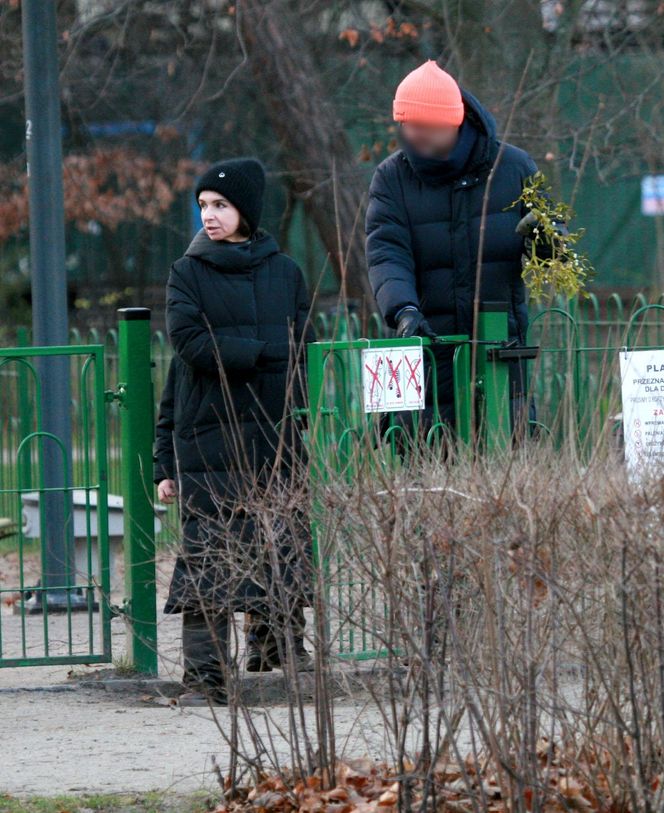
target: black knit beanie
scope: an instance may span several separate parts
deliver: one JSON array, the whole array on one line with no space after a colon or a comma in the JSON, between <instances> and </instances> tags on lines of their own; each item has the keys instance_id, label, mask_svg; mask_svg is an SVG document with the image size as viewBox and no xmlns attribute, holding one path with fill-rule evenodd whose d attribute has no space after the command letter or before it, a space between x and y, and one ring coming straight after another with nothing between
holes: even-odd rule
<instances>
[{"instance_id":1,"label":"black knit beanie","mask_svg":"<svg viewBox=\"0 0 664 813\"><path fill-rule=\"evenodd\" d=\"M209 168L197 181L195 189L195 195L197 202L201 191L213 191L222 195L236 207L247 222L252 234L256 231L259 225L262 208L265 185L265 170L263 165L259 160L252 158L235 158L216 163Z\"/></svg>"}]
</instances>

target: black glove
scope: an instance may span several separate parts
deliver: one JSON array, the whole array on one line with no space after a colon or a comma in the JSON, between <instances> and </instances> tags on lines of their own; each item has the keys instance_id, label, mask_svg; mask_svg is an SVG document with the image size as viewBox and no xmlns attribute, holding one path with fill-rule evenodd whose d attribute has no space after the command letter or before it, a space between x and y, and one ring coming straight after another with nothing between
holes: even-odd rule
<instances>
[{"instance_id":1,"label":"black glove","mask_svg":"<svg viewBox=\"0 0 664 813\"><path fill-rule=\"evenodd\" d=\"M524 252L527 257L532 256L533 242L537 245L536 254L541 259L550 259L553 255L553 249L549 241L544 242L538 239L538 235L534 232L538 224L538 220L536 216L533 212L528 212L519 222L516 227L515 231L524 238ZM556 234L562 237L566 236L569 232L565 223L554 223Z\"/></svg>"},{"instance_id":2,"label":"black glove","mask_svg":"<svg viewBox=\"0 0 664 813\"><path fill-rule=\"evenodd\" d=\"M289 342L267 342L259 357L259 362L265 363L284 362L289 360L289 355L290 347Z\"/></svg>"},{"instance_id":3,"label":"black glove","mask_svg":"<svg viewBox=\"0 0 664 813\"><path fill-rule=\"evenodd\" d=\"M421 312L413 306L407 306L401 310L398 316L396 332L398 338L409 338L417 335L427 337L434 340L438 337Z\"/></svg>"}]
</instances>

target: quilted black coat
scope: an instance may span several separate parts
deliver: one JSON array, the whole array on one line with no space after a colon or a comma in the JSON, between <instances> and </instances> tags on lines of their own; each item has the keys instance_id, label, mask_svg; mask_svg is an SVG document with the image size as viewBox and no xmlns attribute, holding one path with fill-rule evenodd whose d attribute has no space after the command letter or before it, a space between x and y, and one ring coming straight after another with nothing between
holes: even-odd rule
<instances>
[{"instance_id":1,"label":"quilted black coat","mask_svg":"<svg viewBox=\"0 0 664 813\"><path fill-rule=\"evenodd\" d=\"M167 327L174 354L160 406L156 432L154 482L167 478L177 480L183 536L183 548L177 561L165 612L176 612L186 607L199 608L202 600L217 608L252 609L264 591L267 566L257 565L252 553L257 531L255 519L239 505L247 481L272 468L281 431L286 441L286 454L278 458L287 468L294 445L286 393L293 365L293 347L312 338L308 329L309 301L301 270L292 259L280 252L274 237L261 231L249 243L212 242L201 229L182 258L173 264L167 285ZM289 532L281 534L282 560L288 560Z\"/></svg>"},{"instance_id":2,"label":"quilted black coat","mask_svg":"<svg viewBox=\"0 0 664 813\"><path fill-rule=\"evenodd\" d=\"M425 159L415 154L406 144L378 165L371 183L366 221L368 273L380 311L390 328L395 326L395 315L405 304L419 306L437 334L472 334L472 318L482 207L489 173L499 153L494 117L469 93L462 91L466 114L458 145L448 160ZM525 180L536 171L536 165L525 151L505 143L490 186L481 269L480 301L507 302L510 337L525 341L528 318L524 285L521 275L522 238L515 233L515 227L525 212L520 205L510 206L520 195ZM438 350L438 400L444 417L453 420L451 353L447 350ZM511 368L512 396L524 389L518 365Z\"/></svg>"}]
</instances>

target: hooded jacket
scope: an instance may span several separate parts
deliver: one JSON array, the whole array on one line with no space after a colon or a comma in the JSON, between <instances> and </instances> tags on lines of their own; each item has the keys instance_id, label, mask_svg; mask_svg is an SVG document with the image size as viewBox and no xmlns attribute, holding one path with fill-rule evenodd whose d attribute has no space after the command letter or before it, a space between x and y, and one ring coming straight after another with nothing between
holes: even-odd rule
<instances>
[{"instance_id":1,"label":"hooded jacket","mask_svg":"<svg viewBox=\"0 0 664 813\"><path fill-rule=\"evenodd\" d=\"M301 270L291 258L281 252L273 236L261 230L247 243L211 241L201 229L182 258L173 264L167 286L166 322L174 353L161 401L156 430L153 480L174 479L178 484L185 554L215 543L209 519L225 515L229 523L237 522L237 543L250 540L254 529L251 522L233 515L233 500L241 491L244 478L251 479L274 464L281 433L286 439L284 463L292 449L286 427L291 426L287 399L294 349L312 338L308 325L309 301ZM166 611L177 611L187 604L187 592L201 594L201 582L192 577L191 563L179 557ZM226 602L225 588L216 589L215 602ZM241 585L235 585L232 592L242 593ZM224 581L210 576L219 586Z\"/></svg>"},{"instance_id":2,"label":"hooded jacket","mask_svg":"<svg viewBox=\"0 0 664 813\"><path fill-rule=\"evenodd\" d=\"M405 145L379 164L371 182L366 220L366 250L370 281L380 310L389 327L395 327L398 311L406 305L418 306L438 335L471 334L473 305L483 203L488 177L500 150L494 117L468 91L462 91L465 116L457 145L447 160L421 158ZM522 239L514 229L525 212L520 205L511 206L520 195L526 179L536 171L536 164L524 150L504 143L489 191L481 265L480 301L507 302L510 337L525 341L528 318L524 284L521 274ZM449 420L453 412L451 353L440 351L438 357L438 400ZM518 365L511 365L513 395L523 389Z\"/></svg>"}]
</instances>

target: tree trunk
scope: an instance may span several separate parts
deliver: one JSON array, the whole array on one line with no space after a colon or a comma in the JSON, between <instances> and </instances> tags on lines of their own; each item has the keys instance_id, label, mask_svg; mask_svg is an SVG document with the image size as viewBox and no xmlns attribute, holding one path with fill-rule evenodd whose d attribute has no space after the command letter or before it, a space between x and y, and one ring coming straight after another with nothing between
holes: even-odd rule
<instances>
[{"instance_id":1,"label":"tree trunk","mask_svg":"<svg viewBox=\"0 0 664 813\"><path fill-rule=\"evenodd\" d=\"M350 144L338 116L327 98L301 25L283 0L241 0L237 6L240 29L257 84L265 101L272 126L281 143L286 166L291 176L291 187L295 195L304 202L305 209L314 222L339 279L342 295L359 300L362 306L372 308L373 299L366 272L364 249L364 219L367 189Z\"/></svg>"}]
</instances>

